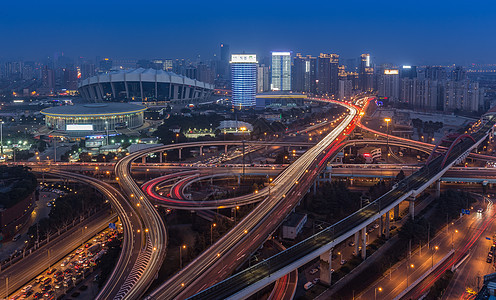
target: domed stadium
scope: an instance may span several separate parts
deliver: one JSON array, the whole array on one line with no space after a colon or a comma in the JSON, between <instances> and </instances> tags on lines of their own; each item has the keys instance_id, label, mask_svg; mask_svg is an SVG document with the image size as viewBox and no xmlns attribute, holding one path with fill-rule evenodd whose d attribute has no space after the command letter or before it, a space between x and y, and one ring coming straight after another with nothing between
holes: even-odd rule
<instances>
[{"instance_id":1,"label":"domed stadium","mask_svg":"<svg viewBox=\"0 0 496 300\"><path fill-rule=\"evenodd\" d=\"M98 101L109 101L120 102L139 101L146 105L187 104L198 102L208 99L213 93L214 89L213 85L196 80L170 72L161 70L138 68L139 69L123 70L102 74L88 78L80 82L78 89L83 98L87 100Z\"/></svg>"}]
</instances>

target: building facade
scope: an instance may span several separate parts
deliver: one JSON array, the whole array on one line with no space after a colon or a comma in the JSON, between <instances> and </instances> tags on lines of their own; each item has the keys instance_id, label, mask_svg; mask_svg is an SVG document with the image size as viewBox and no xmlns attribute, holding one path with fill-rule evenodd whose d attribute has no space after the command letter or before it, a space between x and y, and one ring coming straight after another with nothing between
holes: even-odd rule
<instances>
[{"instance_id":1,"label":"building facade","mask_svg":"<svg viewBox=\"0 0 496 300\"><path fill-rule=\"evenodd\" d=\"M257 82L258 62L255 54L232 54L230 64L231 64L232 92L232 106L241 109L255 106L256 102Z\"/></svg>"},{"instance_id":2,"label":"building facade","mask_svg":"<svg viewBox=\"0 0 496 300\"><path fill-rule=\"evenodd\" d=\"M317 85L318 93L323 94L330 96L337 96L339 88L339 76L338 78L339 70L339 54L327 54L321 53L318 58L317 75L318 84Z\"/></svg>"},{"instance_id":3,"label":"building facade","mask_svg":"<svg viewBox=\"0 0 496 300\"><path fill-rule=\"evenodd\" d=\"M297 92L316 93L317 65L317 61L316 57L312 57L311 55L303 56L299 53L297 53L293 61L292 90Z\"/></svg>"},{"instance_id":4,"label":"building facade","mask_svg":"<svg viewBox=\"0 0 496 300\"><path fill-rule=\"evenodd\" d=\"M272 52L271 71L272 76L271 85L271 90L276 91L287 91L291 90L291 52Z\"/></svg>"}]
</instances>

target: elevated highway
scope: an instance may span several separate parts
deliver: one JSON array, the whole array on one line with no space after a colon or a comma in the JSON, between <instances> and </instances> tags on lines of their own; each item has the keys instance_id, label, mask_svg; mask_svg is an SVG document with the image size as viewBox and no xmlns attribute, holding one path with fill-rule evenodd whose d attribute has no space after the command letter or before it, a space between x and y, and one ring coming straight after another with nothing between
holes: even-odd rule
<instances>
[{"instance_id":1,"label":"elevated highway","mask_svg":"<svg viewBox=\"0 0 496 300\"><path fill-rule=\"evenodd\" d=\"M284 275L319 256L325 254L332 255L331 249L357 232L362 231L364 240L366 227L370 224L395 207L402 201L417 195L439 179L447 170L467 157L471 151L481 143L487 137L489 132L494 127L494 122L491 117L477 132L471 135L475 142L469 139L463 141L453 146L445 156L439 156L407 178L401 181L395 188L357 212L300 243L264 261L233 276L228 279L209 288L197 294L189 299L242 299ZM362 256L365 252L365 247L362 247ZM321 273L330 271L321 269Z\"/></svg>"}]
</instances>

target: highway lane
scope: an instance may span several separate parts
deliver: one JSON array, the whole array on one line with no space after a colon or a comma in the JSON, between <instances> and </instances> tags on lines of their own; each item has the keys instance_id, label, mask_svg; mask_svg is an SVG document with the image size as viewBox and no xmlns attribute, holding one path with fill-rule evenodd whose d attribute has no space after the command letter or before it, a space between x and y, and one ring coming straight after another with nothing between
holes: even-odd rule
<instances>
[{"instance_id":1,"label":"highway lane","mask_svg":"<svg viewBox=\"0 0 496 300\"><path fill-rule=\"evenodd\" d=\"M353 128L350 124L356 120L357 108L349 106L350 114L330 133L326 136L315 146L303 154L299 159L284 170L273 182L270 197L260 203L257 207L226 235L187 266L149 296L154 299L182 299L208 286L229 274L248 257L250 252L264 241L270 233L276 229L301 196L303 192L292 188L300 186L299 182L303 176L313 179L320 173L313 167L317 162L319 169L326 166L315 159L318 155L329 159L330 145L337 141L342 142ZM280 208L277 212L269 215L276 208Z\"/></svg>"},{"instance_id":2,"label":"highway lane","mask_svg":"<svg viewBox=\"0 0 496 300\"><path fill-rule=\"evenodd\" d=\"M332 247L332 243L338 243L354 233L354 228L362 228L379 216L384 208L390 207L400 199L402 199L412 191L420 188L426 185L432 177L438 176L441 171L445 169L445 164L442 157L437 157L413 175L405 179L395 188L367 206L355 213L304 241L246 270L241 272L218 284L196 295L190 299L211 299L226 298L263 279L270 278L263 283L279 278L285 274L277 271L287 266L296 267L311 260L325 249ZM446 164L450 165L459 159L460 155L464 155L474 144L471 140L464 140L455 146L449 155ZM494 120L487 120L483 126L477 132L472 134L475 140L481 140L485 138L488 132L494 124Z\"/></svg>"},{"instance_id":3,"label":"highway lane","mask_svg":"<svg viewBox=\"0 0 496 300\"><path fill-rule=\"evenodd\" d=\"M141 221L131 205L126 200L122 194L108 183L102 182L97 179L79 174L63 171L54 171L44 170L45 174L61 177L65 179L70 179L85 183L99 190L110 201L113 208L117 213L122 223L124 236L123 240L122 249L117 263L111 275L99 293L96 299L125 299L125 293L117 294L121 292L121 289L131 272L133 267L138 263L140 249L143 247L141 238L136 238L137 232L143 231L143 227Z\"/></svg>"},{"instance_id":4,"label":"highway lane","mask_svg":"<svg viewBox=\"0 0 496 300\"><path fill-rule=\"evenodd\" d=\"M9 293L15 291L47 269L51 265L63 258L69 253L81 245L85 241L89 239L102 230L107 228L109 223L117 220L117 215L106 212L102 212L88 218L78 225L72 228L53 239L47 244L41 247L12 266L0 272L0 296L5 296L7 279L8 277L8 283ZM81 230L81 226L85 226L85 230Z\"/></svg>"}]
</instances>

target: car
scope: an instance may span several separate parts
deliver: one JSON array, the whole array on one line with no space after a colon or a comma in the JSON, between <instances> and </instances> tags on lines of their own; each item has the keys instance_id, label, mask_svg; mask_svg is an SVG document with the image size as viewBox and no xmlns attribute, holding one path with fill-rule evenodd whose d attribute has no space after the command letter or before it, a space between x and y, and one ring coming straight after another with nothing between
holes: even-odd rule
<instances>
[{"instance_id":1,"label":"car","mask_svg":"<svg viewBox=\"0 0 496 300\"><path fill-rule=\"evenodd\" d=\"M51 285L50 284L42 286L41 291L45 292L51 290Z\"/></svg>"},{"instance_id":2,"label":"car","mask_svg":"<svg viewBox=\"0 0 496 300\"><path fill-rule=\"evenodd\" d=\"M45 278L42 274L42 276L40 276L35 279L35 283L39 283L44 281Z\"/></svg>"},{"instance_id":3,"label":"car","mask_svg":"<svg viewBox=\"0 0 496 300\"><path fill-rule=\"evenodd\" d=\"M313 268L315 269L312 269L309 273L312 275L318 272L319 270L317 268Z\"/></svg>"},{"instance_id":4,"label":"car","mask_svg":"<svg viewBox=\"0 0 496 300\"><path fill-rule=\"evenodd\" d=\"M347 244L351 247L355 246L355 243L352 241Z\"/></svg>"},{"instance_id":5,"label":"car","mask_svg":"<svg viewBox=\"0 0 496 300\"><path fill-rule=\"evenodd\" d=\"M21 289L21 292L24 293L31 290L33 287L32 285L28 285L24 287Z\"/></svg>"},{"instance_id":6,"label":"car","mask_svg":"<svg viewBox=\"0 0 496 300\"><path fill-rule=\"evenodd\" d=\"M343 265L348 261L346 260L341 260L340 264L341 262L341 265Z\"/></svg>"},{"instance_id":7,"label":"car","mask_svg":"<svg viewBox=\"0 0 496 300\"><path fill-rule=\"evenodd\" d=\"M479 213L483 213L483 208L480 208L476 211Z\"/></svg>"},{"instance_id":8,"label":"car","mask_svg":"<svg viewBox=\"0 0 496 300\"><path fill-rule=\"evenodd\" d=\"M371 227L366 231L370 232L374 231L374 227Z\"/></svg>"},{"instance_id":9,"label":"car","mask_svg":"<svg viewBox=\"0 0 496 300\"><path fill-rule=\"evenodd\" d=\"M35 292L32 290L28 290L30 291L26 291L23 295L23 298L27 298L33 294Z\"/></svg>"},{"instance_id":10,"label":"car","mask_svg":"<svg viewBox=\"0 0 496 300\"><path fill-rule=\"evenodd\" d=\"M55 268L51 268L53 269L49 269L47 272L47 275L50 275L56 272L58 270Z\"/></svg>"},{"instance_id":11,"label":"car","mask_svg":"<svg viewBox=\"0 0 496 300\"><path fill-rule=\"evenodd\" d=\"M42 292L38 292L34 294L33 297L35 299L41 299L43 297L43 293Z\"/></svg>"},{"instance_id":12,"label":"car","mask_svg":"<svg viewBox=\"0 0 496 300\"><path fill-rule=\"evenodd\" d=\"M314 285L318 283L320 280L320 278L316 278L312 280L312 282Z\"/></svg>"},{"instance_id":13,"label":"car","mask_svg":"<svg viewBox=\"0 0 496 300\"><path fill-rule=\"evenodd\" d=\"M304 289L307 290L308 290L314 286L314 283L313 283L309 281L310 282L308 282L304 285Z\"/></svg>"},{"instance_id":14,"label":"car","mask_svg":"<svg viewBox=\"0 0 496 300\"><path fill-rule=\"evenodd\" d=\"M377 229L378 227L379 229L380 225L376 223L372 226Z\"/></svg>"},{"instance_id":15,"label":"car","mask_svg":"<svg viewBox=\"0 0 496 300\"><path fill-rule=\"evenodd\" d=\"M491 263L492 261L492 257L490 256L488 256L486 260L487 263Z\"/></svg>"},{"instance_id":16,"label":"car","mask_svg":"<svg viewBox=\"0 0 496 300\"><path fill-rule=\"evenodd\" d=\"M43 296L46 298L47 298L54 294L54 291L50 290L46 292L45 292Z\"/></svg>"}]
</instances>

